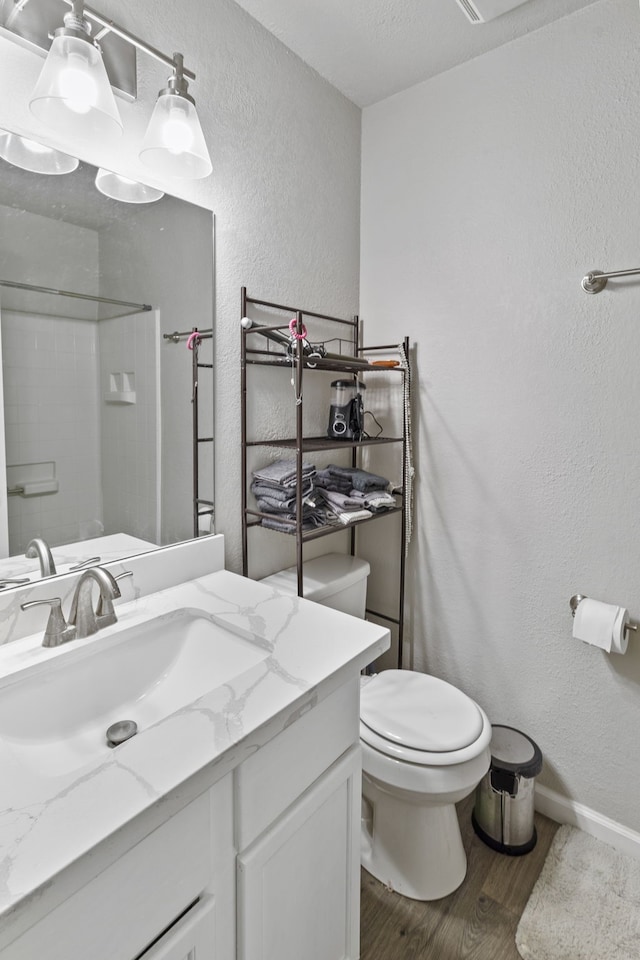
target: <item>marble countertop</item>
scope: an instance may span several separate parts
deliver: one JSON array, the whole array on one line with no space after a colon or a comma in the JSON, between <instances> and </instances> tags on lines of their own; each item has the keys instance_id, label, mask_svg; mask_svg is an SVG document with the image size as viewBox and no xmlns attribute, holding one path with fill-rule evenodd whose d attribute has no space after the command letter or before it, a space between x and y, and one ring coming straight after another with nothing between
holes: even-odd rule
<instances>
[{"instance_id":1,"label":"marble countertop","mask_svg":"<svg viewBox=\"0 0 640 960\"><path fill-rule=\"evenodd\" d=\"M51 551L58 574L68 573L71 567L90 558L98 557L94 562L104 564L135 555L158 549L158 545L124 533L117 533L52 547ZM40 570L39 560L21 555L10 557L0 560L0 580L4 578L27 578L32 582L43 580Z\"/></svg>"},{"instance_id":2,"label":"marble countertop","mask_svg":"<svg viewBox=\"0 0 640 960\"><path fill-rule=\"evenodd\" d=\"M25 751L0 731L0 928L18 930L35 901L44 913L56 904L45 902L53 879L115 832L205 769L212 784L288 725L302 707L307 708L387 649L390 633L384 628L295 597L278 594L274 589L223 570L118 606L118 623L85 640L77 640L58 648L42 648L42 633L0 647L0 696L16 670L39 663L41 671L64 664L63 657L153 617L168 616L181 607L203 610L269 652L265 658L245 672L145 730L114 750L102 749L88 763L71 771L47 770L46 765L25 762Z\"/></svg>"}]
</instances>

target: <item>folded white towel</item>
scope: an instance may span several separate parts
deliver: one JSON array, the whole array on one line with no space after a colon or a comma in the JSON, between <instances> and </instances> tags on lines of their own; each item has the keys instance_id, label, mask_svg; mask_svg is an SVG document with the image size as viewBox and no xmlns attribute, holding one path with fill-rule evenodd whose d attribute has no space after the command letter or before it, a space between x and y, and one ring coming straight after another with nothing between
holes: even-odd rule
<instances>
[{"instance_id":1,"label":"folded white towel","mask_svg":"<svg viewBox=\"0 0 640 960\"><path fill-rule=\"evenodd\" d=\"M341 523L347 525L373 516L371 511L365 509L361 510L354 510L347 512L340 512L336 514Z\"/></svg>"}]
</instances>

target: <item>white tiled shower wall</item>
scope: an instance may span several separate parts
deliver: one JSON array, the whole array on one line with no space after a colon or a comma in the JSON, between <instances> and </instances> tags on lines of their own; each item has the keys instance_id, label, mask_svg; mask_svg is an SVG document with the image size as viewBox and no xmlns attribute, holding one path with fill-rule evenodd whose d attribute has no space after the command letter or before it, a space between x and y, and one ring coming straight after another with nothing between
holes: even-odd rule
<instances>
[{"instance_id":1,"label":"white tiled shower wall","mask_svg":"<svg viewBox=\"0 0 640 960\"><path fill-rule=\"evenodd\" d=\"M159 396L159 316L157 310L132 316L101 320L98 325L99 364L101 372L101 427L102 449L103 517L106 534L125 532L155 543L160 543L160 495L159 472L160 445ZM118 378L127 374L135 394L135 403L121 402L109 394L111 377Z\"/></svg>"},{"instance_id":2,"label":"white tiled shower wall","mask_svg":"<svg viewBox=\"0 0 640 960\"><path fill-rule=\"evenodd\" d=\"M125 532L152 542L159 542L159 502L158 464L159 454L158 373L159 318L156 313L96 321L27 314L2 310L2 343L7 467L53 462L58 492L28 497L16 495L8 498L9 555L22 554L31 538L39 534L53 546L106 534ZM135 403L111 402L108 392L111 374L130 373L135 389Z\"/></svg>"},{"instance_id":3,"label":"white tiled shower wall","mask_svg":"<svg viewBox=\"0 0 640 960\"><path fill-rule=\"evenodd\" d=\"M53 546L106 534L123 532L158 543L159 483L157 469L159 458L159 318L155 311L116 319L100 319L95 303L47 295L33 294L2 287L0 297L7 465L53 463L59 491L37 496L8 496L9 555L22 554L31 537L42 536ZM98 231L0 204L0 251L4 279L93 294L99 291L102 240ZM123 371L135 374L136 404L127 405L104 402L109 373ZM106 295L119 296L116 282ZM14 485L16 471L10 471Z\"/></svg>"},{"instance_id":4,"label":"white tiled shower wall","mask_svg":"<svg viewBox=\"0 0 640 960\"><path fill-rule=\"evenodd\" d=\"M10 555L22 553L32 536L41 535L53 546L100 534L102 515L102 491L100 473L100 438L97 351L98 325L95 321L26 314L3 310L2 315L2 338L7 466L52 461L59 486L58 493L27 497L10 495L8 502Z\"/></svg>"}]
</instances>

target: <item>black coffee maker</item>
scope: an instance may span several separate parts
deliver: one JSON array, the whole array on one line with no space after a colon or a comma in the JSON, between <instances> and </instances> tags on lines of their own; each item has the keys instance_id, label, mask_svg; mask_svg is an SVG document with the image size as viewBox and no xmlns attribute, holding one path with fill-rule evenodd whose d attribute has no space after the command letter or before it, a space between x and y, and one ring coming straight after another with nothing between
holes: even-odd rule
<instances>
[{"instance_id":1,"label":"black coffee maker","mask_svg":"<svg viewBox=\"0 0 640 960\"><path fill-rule=\"evenodd\" d=\"M364 432L363 422L364 412L362 393L366 388L364 383L353 380L336 380L331 383L332 393L328 428L327 433L328 437L347 440L359 440L363 438Z\"/></svg>"}]
</instances>

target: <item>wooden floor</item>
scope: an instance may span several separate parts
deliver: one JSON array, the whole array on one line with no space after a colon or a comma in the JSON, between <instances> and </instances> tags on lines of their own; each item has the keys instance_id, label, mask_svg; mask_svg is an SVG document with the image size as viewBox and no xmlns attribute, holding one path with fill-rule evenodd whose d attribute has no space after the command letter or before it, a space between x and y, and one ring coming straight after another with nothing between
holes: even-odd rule
<instances>
[{"instance_id":1,"label":"wooden floor","mask_svg":"<svg viewBox=\"0 0 640 960\"><path fill-rule=\"evenodd\" d=\"M537 878L558 825L536 813L537 845L531 853L520 857L510 857L494 852L475 835L470 820L474 799L472 795L457 807L468 864L467 876L461 887L448 897L432 902L409 900L390 891L366 872L362 870L361 960L494 960L520 960L515 944L515 932L521 915Z\"/></svg>"}]
</instances>

